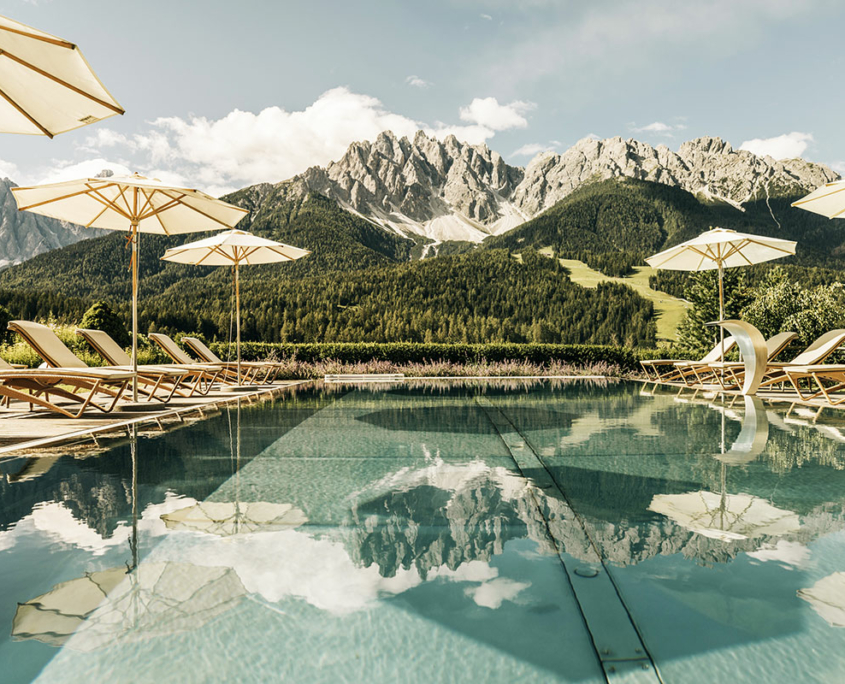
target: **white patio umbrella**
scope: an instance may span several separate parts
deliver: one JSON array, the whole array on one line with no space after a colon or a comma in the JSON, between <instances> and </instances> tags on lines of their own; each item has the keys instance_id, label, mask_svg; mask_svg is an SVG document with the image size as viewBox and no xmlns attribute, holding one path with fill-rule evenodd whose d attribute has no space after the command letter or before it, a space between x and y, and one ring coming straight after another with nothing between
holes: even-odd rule
<instances>
[{"instance_id":1,"label":"white patio umbrella","mask_svg":"<svg viewBox=\"0 0 845 684\"><path fill-rule=\"evenodd\" d=\"M231 230L213 236L209 238L169 249L161 259L174 262L197 265L219 266L232 265L234 270L234 282L236 302L237 377L240 385L241 349L239 271L240 264L250 265L271 263L295 260L308 255L309 251L256 236L241 230Z\"/></svg>"},{"instance_id":2,"label":"white patio umbrella","mask_svg":"<svg viewBox=\"0 0 845 684\"><path fill-rule=\"evenodd\" d=\"M809 194L794 202L790 205L795 207L830 218L845 218L845 179L824 184Z\"/></svg>"},{"instance_id":3,"label":"white patio umbrella","mask_svg":"<svg viewBox=\"0 0 845 684\"><path fill-rule=\"evenodd\" d=\"M0 132L36 135L54 136L125 112L96 76L75 44L4 17L0 16Z\"/></svg>"},{"instance_id":4,"label":"white patio umbrella","mask_svg":"<svg viewBox=\"0 0 845 684\"><path fill-rule=\"evenodd\" d=\"M157 180L134 174L130 176L114 176L102 178L87 178L38 186L11 188L20 209L90 227L130 232L132 247L132 356L133 370L136 374L133 384L133 401L137 402L137 343L138 251L140 233L170 235L193 232L203 232L234 227L249 211L214 198L198 190L169 185Z\"/></svg>"},{"instance_id":5,"label":"white patio umbrella","mask_svg":"<svg viewBox=\"0 0 845 684\"><path fill-rule=\"evenodd\" d=\"M725 268L752 265L795 254L796 242L787 240L743 233L721 228L714 228L692 239L667 249L645 259L649 266L658 269L686 271L701 271L718 269L720 321L724 320L724 307L723 274ZM720 335L723 340L724 332L720 326Z\"/></svg>"}]
</instances>

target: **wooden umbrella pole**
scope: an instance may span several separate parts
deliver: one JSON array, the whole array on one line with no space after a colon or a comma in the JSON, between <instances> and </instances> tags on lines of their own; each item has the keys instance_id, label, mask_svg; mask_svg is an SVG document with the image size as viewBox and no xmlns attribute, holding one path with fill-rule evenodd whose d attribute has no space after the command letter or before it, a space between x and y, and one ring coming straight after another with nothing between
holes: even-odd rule
<instances>
[{"instance_id":1,"label":"wooden umbrella pole","mask_svg":"<svg viewBox=\"0 0 845 684\"><path fill-rule=\"evenodd\" d=\"M724 321L724 304L723 281L723 263L720 259L718 266L719 305L719 313L720 321ZM724 328L719 325L720 335L720 361L724 364Z\"/></svg>"},{"instance_id":2,"label":"wooden umbrella pole","mask_svg":"<svg viewBox=\"0 0 845 684\"><path fill-rule=\"evenodd\" d=\"M241 334L240 311L239 280L239 265L237 259L234 266L235 280L236 312L236 319L237 373L237 383L239 387L241 384Z\"/></svg>"},{"instance_id":3,"label":"wooden umbrella pole","mask_svg":"<svg viewBox=\"0 0 845 684\"><path fill-rule=\"evenodd\" d=\"M132 225L132 359L133 381L133 402L138 403L138 367L137 348L138 326L138 263L139 237L138 222L133 220Z\"/></svg>"}]
</instances>

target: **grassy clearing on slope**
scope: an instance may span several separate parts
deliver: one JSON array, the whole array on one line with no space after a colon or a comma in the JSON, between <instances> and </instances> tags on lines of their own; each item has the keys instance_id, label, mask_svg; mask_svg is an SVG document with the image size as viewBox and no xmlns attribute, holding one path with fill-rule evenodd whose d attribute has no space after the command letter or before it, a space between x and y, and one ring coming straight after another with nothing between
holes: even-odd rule
<instances>
[{"instance_id":1,"label":"grassy clearing on slope","mask_svg":"<svg viewBox=\"0 0 845 684\"><path fill-rule=\"evenodd\" d=\"M677 340L677 329L689 304L683 300L653 289L648 286L649 277L656 271L649 266L635 267L635 275L619 278L606 276L590 268L581 261L568 259L560 259L560 263L569 271L571 280L575 283L588 288L596 288L600 282L613 282L628 285L646 299L652 302L657 313L657 335L659 339L673 341ZM547 256L552 256L551 249L544 249L539 251Z\"/></svg>"}]
</instances>

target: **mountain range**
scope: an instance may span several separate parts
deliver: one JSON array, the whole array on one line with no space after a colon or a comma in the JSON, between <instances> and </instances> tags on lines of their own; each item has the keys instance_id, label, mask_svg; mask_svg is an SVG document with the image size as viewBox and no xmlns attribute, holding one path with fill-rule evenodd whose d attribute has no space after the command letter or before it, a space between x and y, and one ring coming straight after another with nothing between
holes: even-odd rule
<instances>
[{"instance_id":1,"label":"mountain range","mask_svg":"<svg viewBox=\"0 0 845 684\"><path fill-rule=\"evenodd\" d=\"M601 140L585 138L561 154L549 152L539 154L524 168L507 164L501 155L484 145L467 145L450 136L441 141L419 131L412 140L383 131L373 142L354 142L340 159L324 167L315 167L280 183L260 183L237 194L249 198L250 209L258 209L265 200L299 202L316 193L335 201L339 206L398 237L409 238L422 246L409 256L427 256L432 246L449 241L480 242L492 235L501 235L548 210L580 187L607 179L632 178L682 188L706 203L722 203L740 210L749 203L769 198L794 197L839 177L829 167L800 159L778 160L735 149L719 138L703 137L682 144L676 153L667 147L618 137ZM93 230L19 211L9 190L14 184L8 179L0 181L0 268L27 260L38 254L101 234Z\"/></svg>"}]
</instances>

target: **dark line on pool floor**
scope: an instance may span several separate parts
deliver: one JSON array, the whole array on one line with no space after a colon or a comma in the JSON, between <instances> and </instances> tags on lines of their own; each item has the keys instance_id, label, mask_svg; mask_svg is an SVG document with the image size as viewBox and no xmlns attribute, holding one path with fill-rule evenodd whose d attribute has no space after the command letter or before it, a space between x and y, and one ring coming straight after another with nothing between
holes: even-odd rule
<instances>
[{"instance_id":1,"label":"dark line on pool floor","mask_svg":"<svg viewBox=\"0 0 845 684\"><path fill-rule=\"evenodd\" d=\"M575 568L568 567L562 542L555 536L553 526L545 514L536 489L532 489L533 497L550 539L558 552L558 556L579 607L598 659L608 682L620 680L653 684L663 680L635 622L617 586L604 563L601 553L588 533L583 522L543 461L507 415L487 397L476 396L475 401L491 421L525 479L541 491L558 493L577 522L595 556L594 562L581 564Z\"/></svg>"}]
</instances>

